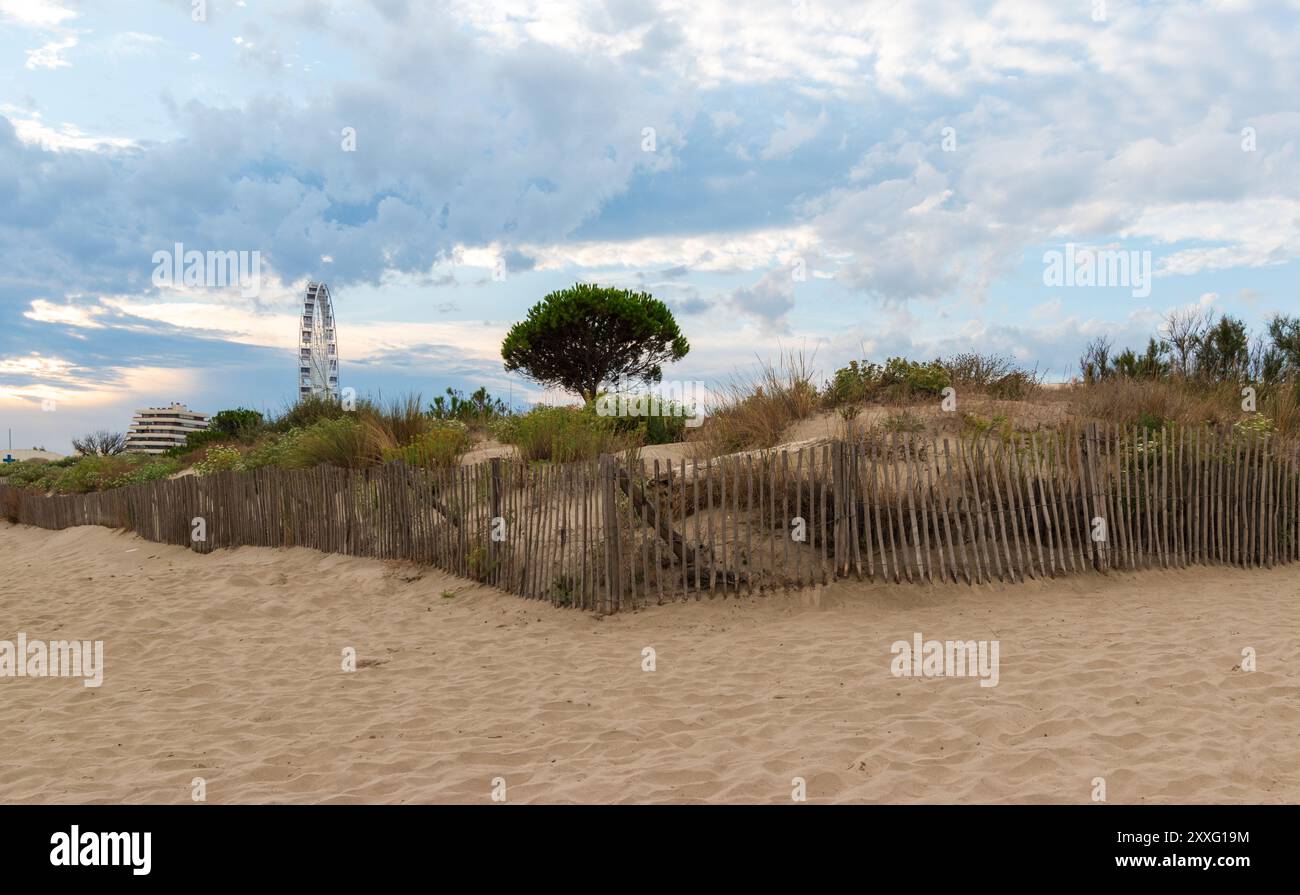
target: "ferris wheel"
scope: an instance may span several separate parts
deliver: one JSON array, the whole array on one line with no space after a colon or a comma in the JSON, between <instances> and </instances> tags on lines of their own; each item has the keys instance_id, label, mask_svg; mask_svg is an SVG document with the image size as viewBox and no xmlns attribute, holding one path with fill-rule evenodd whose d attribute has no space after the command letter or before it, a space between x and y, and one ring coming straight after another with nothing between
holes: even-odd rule
<instances>
[{"instance_id":1,"label":"ferris wheel","mask_svg":"<svg viewBox=\"0 0 1300 895\"><path fill-rule=\"evenodd\" d=\"M300 397L317 396L337 400L340 394L338 384L338 360L335 324L330 293L327 284L320 282L308 282L304 296L300 324L301 332L299 370Z\"/></svg>"}]
</instances>

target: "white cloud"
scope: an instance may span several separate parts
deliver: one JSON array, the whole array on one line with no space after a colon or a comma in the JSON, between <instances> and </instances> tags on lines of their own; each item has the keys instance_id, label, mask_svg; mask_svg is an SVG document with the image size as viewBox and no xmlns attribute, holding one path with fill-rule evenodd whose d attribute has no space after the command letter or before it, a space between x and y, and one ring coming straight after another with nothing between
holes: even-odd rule
<instances>
[{"instance_id":1,"label":"white cloud","mask_svg":"<svg viewBox=\"0 0 1300 895\"><path fill-rule=\"evenodd\" d=\"M735 112L731 110L723 110L711 113L710 119L716 132L721 132L733 129L738 126L742 121L741 117Z\"/></svg>"},{"instance_id":2,"label":"white cloud","mask_svg":"<svg viewBox=\"0 0 1300 895\"><path fill-rule=\"evenodd\" d=\"M62 57L63 52L77 45L78 39L72 35L46 43L40 48L27 51L26 69L50 69L70 67L71 63Z\"/></svg>"},{"instance_id":3,"label":"white cloud","mask_svg":"<svg viewBox=\"0 0 1300 895\"><path fill-rule=\"evenodd\" d=\"M76 409L107 409L126 403L139 406L150 401L142 396L157 394L161 383L165 383L170 395L194 393L202 383L206 371L191 369L145 365L84 369L60 357L35 355L28 357L0 357L0 373L28 377L35 380L21 384L0 384L0 405L14 411L28 409L45 399L55 399L60 421L66 423L68 410ZM109 424L121 429L130 415L123 414L124 418ZM63 429L59 437L67 438L70 433Z\"/></svg>"},{"instance_id":4,"label":"white cloud","mask_svg":"<svg viewBox=\"0 0 1300 895\"><path fill-rule=\"evenodd\" d=\"M99 304L118 315L111 325L125 329L141 329L140 320L180 329L195 337L284 350L288 358L298 346L297 288L274 300L275 310L259 312L252 304L239 298L236 291L225 295L203 294L200 290L182 296L177 289L151 296L103 296ZM428 345L454 345L456 354L463 359L498 362L501 342L508 328L509 322L455 321L426 322L416 321L357 321L340 319L338 328L340 357L344 363L360 363Z\"/></svg>"},{"instance_id":5,"label":"white cloud","mask_svg":"<svg viewBox=\"0 0 1300 895\"><path fill-rule=\"evenodd\" d=\"M555 245L535 245L522 247L525 253L537 259L539 270L558 269L573 266L591 269L617 267L638 269L684 267L693 272L724 272L766 269L775 264L786 264L793 256L811 253L819 240L811 227L797 226L788 228L762 229L736 233L723 233L701 236L690 235L650 237L620 241L567 242Z\"/></svg>"},{"instance_id":6,"label":"white cloud","mask_svg":"<svg viewBox=\"0 0 1300 895\"><path fill-rule=\"evenodd\" d=\"M65 123L55 127L44 124L40 112L27 112L9 104L0 104L0 111L11 123L19 140L25 143L56 151L71 150L96 152L111 148L120 149L136 146L135 141L122 137L98 137L87 135L73 124Z\"/></svg>"},{"instance_id":7,"label":"white cloud","mask_svg":"<svg viewBox=\"0 0 1300 895\"><path fill-rule=\"evenodd\" d=\"M75 17L76 13L62 6L54 0L0 0L0 15L7 21L24 27L47 29L59 25L66 20Z\"/></svg>"},{"instance_id":8,"label":"white cloud","mask_svg":"<svg viewBox=\"0 0 1300 895\"><path fill-rule=\"evenodd\" d=\"M0 375L21 375L52 379L68 379L75 365L59 357L43 355L37 352L33 352L27 355L0 357Z\"/></svg>"},{"instance_id":9,"label":"white cloud","mask_svg":"<svg viewBox=\"0 0 1300 895\"><path fill-rule=\"evenodd\" d=\"M104 308L97 306L74 305L70 303L58 304L42 299L36 299L31 302L29 311L24 312L24 317L38 322L62 324L82 328L102 328L103 324L95 319L104 313Z\"/></svg>"},{"instance_id":10,"label":"white cloud","mask_svg":"<svg viewBox=\"0 0 1300 895\"><path fill-rule=\"evenodd\" d=\"M1217 242L1222 245L1196 247L1177 251L1163 258L1159 267L1161 273L1189 275L1203 271L1242 267L1258 267L1281 263L1300 256L1300 200L1279 197L1257 199L1253 201L1172 203L1145 208L1128 228L1131 233L1170 243L1185 240Z\"/></svg>"}]
</instances>

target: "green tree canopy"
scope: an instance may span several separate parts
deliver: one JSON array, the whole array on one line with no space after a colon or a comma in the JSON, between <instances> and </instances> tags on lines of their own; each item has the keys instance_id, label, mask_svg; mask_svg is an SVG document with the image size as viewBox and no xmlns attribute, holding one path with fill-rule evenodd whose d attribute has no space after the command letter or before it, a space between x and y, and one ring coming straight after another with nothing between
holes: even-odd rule
<instances>
[{"instance_id":1,"label":"green tree canopy","mask_svg":"<svg viewBox=\"0 0 1300 895\"><path fill-rule=\"evenodd\" d=\"M209 422L209 428L230 436L238 436L258 430L263 425L263 415L258 411L240 407L239 408L223 410L213 415Z\"/></svg>"},{"instance_id":2,"label":"green tree canopy","mask_svg":"<svg viewBox=\"0 0 1300 895\"><path fill-rule=\"evenodd\" d=\"M1279 314L1275 314L1268 324L1268 332L1281 374L1294 375L1300 373L1300 317Z\"/></svg>"},{"instance_id":3,"label":"green tree canopy","mask_svg":"<svg viewBox=\"0 0 1300 895\"><path fill-rule=\"evenodd\" d=\"M682 359L690 349L667 305L648 294L588 284L578 284L573 287L553 292L529 310L526 318L513 326L503 342L502 353L507 371L518 371L547 387L561 387L592 401L603 383L611 383L623 377L648 383L662 380L662 364Z\"/></svg>"},{"instance_id":4,"label":"green tree canopy","mask_svg":"<svg viewBox=\"0 0 1300 895\"><path fill-rule=\"evenodd\" d=\"M1217 322L1208 328L1199 341L1196 360L1199 374L1212 381L1220 382L1244 379L1248 373L1250 357L1249 339L1244 321L1224 314Z\"/></svg>"}]
</instances>

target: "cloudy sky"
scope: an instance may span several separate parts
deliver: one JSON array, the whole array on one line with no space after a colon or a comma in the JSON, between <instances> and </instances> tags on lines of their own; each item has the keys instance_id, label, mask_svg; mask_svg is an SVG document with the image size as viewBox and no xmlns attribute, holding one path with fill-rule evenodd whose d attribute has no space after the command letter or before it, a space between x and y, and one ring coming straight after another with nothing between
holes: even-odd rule
<instances>
[{"instance_id":1,"label":"cloudy sky","mask_svg":"<svg viewBox=\"0 0 1300 895\"><path fill-rule=\"evenodd\" d=\"M207 412L238 405L278 409L296 393L297 297L308 278L325 279L334 291L344 386L386 395L482 385L525 402L538 392L502 371L498 348L506 328L547 292L582 280L646 289L673 307L693 349L667 376L713 383L783 350L804 350L827 373L851 358L1001 351L1058 379L1071 375L1083 342L1105 332L1119 345L1143 343L1169 309L1198 305L1241 316L1256 327L1275 311L1297 312L1300 241L1300 2L828 0L282 0L0 0L0 428L12 428L14 446L68 450L70 436L95 427L126 428L132 408L178 400ZM186 250L259 252L260 289L155 284L155 255L180 243ZM1095 286L1047 283L1045 256L1068 246L1150 254L1151 282Z\"/></svg>"}]
</instances>

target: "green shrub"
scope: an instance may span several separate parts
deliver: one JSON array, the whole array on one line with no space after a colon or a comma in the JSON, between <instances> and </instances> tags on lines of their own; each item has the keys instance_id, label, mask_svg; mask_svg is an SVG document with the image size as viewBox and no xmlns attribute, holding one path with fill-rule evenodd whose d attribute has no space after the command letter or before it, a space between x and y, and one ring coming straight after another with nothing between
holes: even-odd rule
<instances>
[{"instance_id":1,"label":"green shrub","mask_svg":"<svg viewBox=\"0 0 1300 895\"><path fill-rule=\"evenodd\" d=\"M380 459L380 449L376 446L373 432L371 428L353 416L344 416L337 418L324 418L303 430L287 453L284 465L290 468L310 468L324 464L356 469L372 466Z\"/></svg>"},{"instance_id":2,"label":"green shrub","mask_svg":"<svg viewBox=\"0 0 1300 895\"><path fill-rule=\"evenodd\" d=\"M54 474L51 465L48 461L41 459L30 459L0 466L0 476L4 476L4 483L14 487L26 487Z\"/></svg>"},{"instance_id":3,"label":"green shrub","mask_svg":"<svg viewBox=\"0 0 1300 895\"><path fill-rule=\"evenodd\" d=\"M463 426L444 424L422 434L409 444L395 448L388 448L383 451L383 460L390 461L402 460L409 465L427 468L456 466L471 444L470 436Z\"/></svg>"},{"instance_id":4,"label":"green shrub","mask_svg":"<svg viewBox=\"0 0 1300 895\"><path fill-rule=\"evenodd\" d=\"M251 470L269 466L287 466L292 455L303 432L301 429L292 429L283 433L273 433L263 438L243 455L240 468L246 470Z\"/></svg>"},{"instance_id":5,"label":"green shrub","mask_svg":"<svg viewBox=\"0 0 1300 895\"><path fill-rule=\"evenodd\" d=\"M167 478L179 471L182 467L180 461L160 456L153 459L146 460L119 474L103 481L101 488L103 490L145 483Z\"/></svg>"},{"instance_id":6,"label":"green shrub","mask_svg":"<svg viewBox=\"0 0 1300 895\"><path fill-rule=\"evenodd\" d=\"M677 415L658 415L644 417L644 444L652 445L678 443L684 439L686 428L686 417ZM629 434L636 430L628 429Z\"/></svg>"},{"instance_id":7,"label":"green shrub","mask_svg":"<svg viewBox=\"0 0 1300 895\"><path fill-rule=\"evenodd\" d=\"M1161 430L1172 422L1159 415L1144 410L1139 415L1137 419L1137 426L1142 429L1148 432L1156 432Z\"/></svg>"},{"instance_id":8,"label":"green shrub","mask_svg":"<svg viewBox=\"0 0 1300 895\"><path fill-rule=\"evenodd\" d=\"M499 417L509 415L510 410L504 402L491 396L486 387L481 387L467 397L459 390L448 387L445 396L436 396L429 407L429 413L435 419L442 421L455 420L469 425L486 426Z\"/></svg>"},{"instance_id":9,"label":"green shrub","mask_svg":"<svg viewBox=\"0 0 1300 895\"><path fill-rule=\"evenodd\" d=\"M237 441L245 443L252 443L266 431L266 425L260 412L241 407L219 411L210 418L208 428L200 431L188 433L184 444L169 449L162 455L168 457L181 457L211 444Z\"/></svg>"},{"instance_id":10,"label":"green shrub","mask_svg":"<svg viewBox=\"0 0 1300 895\"><path fill-rule=\"evenodd\" d=\"M184 444L167 449L162 456L169 457L179 457L191 453L211 444L231 441L234 436L218 430L209 428L204 430L189 433Z\"/></svg>"},{"instance_id":11,"label":"green shrub","mask_svg":"<svg viewBox=\"0 0 1300 895\"><path fill-rule=\"evenodd\" d=\"M892 392L891 397L905 398L915 394L937 396L951 383L948 372L940 361L936 360L928 363L912 361L899 357L887 359L881 375L881 385Z\"/></svg>"},{"instance_id":12,"label":"green shrub","mask_svg":"<svg viewBox=\"0 0 1300 895\"><path fill-rule=\"evenodd\" d=\"M890 357L883 366L869 361L851 361L847 366L837 370L824 389L823 402L828 408L874 400L898 401L920 396L937 396L953 382L949 370L941 361L919 362L900 357Z\"/></svg>"},{"instance_id":13,"label":"green shrub","mask_svg":"<svg viewBox=\"0 0 1300 895\"><path fill-rule=\"evenodd\" d=\"M110 489L166 477L180 469L180 464L174 460L156 455L140 454L120 454L107 456L85 456L76 458L76 462L58 469L56 474L38 484L48 483L50 489L60 493L85 493Z\"/></svg>"},{"instance_id":14,"label":"green shrub","mask_svg":"<svg viewBox=\"0 0 1300 895\"><path fill-rule=\"evenodd\" d=\"M975 413L962 413L962 430L964 435L974 440L989 434L998 436L1004 441L1010 439L1012 432L1012 425L1006 416L999 414L987 419Z\"/></svg>"},{"instance_id":15,"label":"green shrub","mask_svg":"<svg viewBox=\"0 0 1300 895\"><path fill-rule=\"evenodd\" d=\"M260 412L241 407L234 409L222 410L213 416L209 422L209 429L243 439L250 440L260 433L263 426L263 416Z\"/></svg>"},{"instance_id":16,"label":"green shrub","mask_svg":"<svg viewBox=\"0 0 1300 895\"><path fill-rule=\"evenodd\" d=\"M123 470L124 464L114 458L94 456L81 457L79 462L62 470L53 480L53 489L60 493L85 493L100 490L104 474L115 475Z\"/></svg>"},{"instance_id":17,"label":"green shrub","mask_svg":"<svg viewBox=\"0 0 1300 895\"><path fill-rule=\"evenodd\" d=\"M638 443L644 436L644 430L640 428L631 433L618 431L617 417L603 417L585 408L539 406L526 413L503 419L494 428L495 435L503 441L517 446L520 456L527 461L544 460L558 463L590 459L605 453L614 453Z\"/></svg>"},{"instance_id":18,"label":"green shrub","mask_svg":"<svg viewBox=\"0 0 1300 895\"><path fill-rule=\"evenodd\" d=\"M860 403L868 399L879 385L882 369L878 364L864 361L860 364L855 359L845 367L838 369L824 389L823 400L828 407Z\"/></svg>"},{"instance_id":19,"label":"green shrub","mask_svg":"<svg viewBox=\"0 0 1300 895\"><path fill-rule=\"evenodd\" d=\"M460 457L469 447L469 437L463 425L454 421L438 423L423 409L420 395L412 395L382 404L368 400L357 401L354 410L345 410L340 402L322 397L306 397L287 409L249 449L238 449L232 445L211 446L196 467L202 474L228 469L247 471L273 465L285 468L309 468L324 464L354 469L366 468L389 458L403 457L424 458L427 463L444 464ZM232 411L226 427L247 434L260 418L254 411Z\"/></svg>"},{"instance_id":20,"label":"green shrub","mask_svg":"<svg viewBox=\"0 0 1300 895\"><path fill-rule=\"evenodd\" d=\"M14 487L20 487L31 490L44 492L54 490L57 481L64 471L80 462L83 458L79 456L70 456L54 461L46 461L39 458L6 465L0 473L5 475L4 483Z\"/></svg>"},{"instance_id":21,"label":"green shrub","mask_svg":"<svg viewBox=\"0 0 1300 895\"><path fill-rule=\"evenodd\" d=\"M1234 429L1237 433L1245 435L1270 435L1276 432L1276 426L1272 420L1260 413L1255 413L1234 423Z\"/></svg>"},{"instance_id":22,"label":"green shrub","mask_svg":"<svg viewBox=\"0 0 1300 895\"><path fill-rule=\"evenodd\" d=\"M626 395L620 396L602 392L596 400L585 405L584 412L612 421L615 430L639 443L650 444L664 444L680 442L684 439L689 408L677 402L648 395ZM643 415L632 413L639 408L647 412Z\"/></svg>"},{"instance_id":23,"label":"green shrub","mask_svg":"<svg viewBox=\"0 0 1300 895\"><path fill-rule=\"evenodd\" d=\"M195 463L193 467L196 474L206 476L217 472L242 469L242 454L238 449L229 446L217 445L208 449L203 459Z\"/></svg>"}]
</instances>

